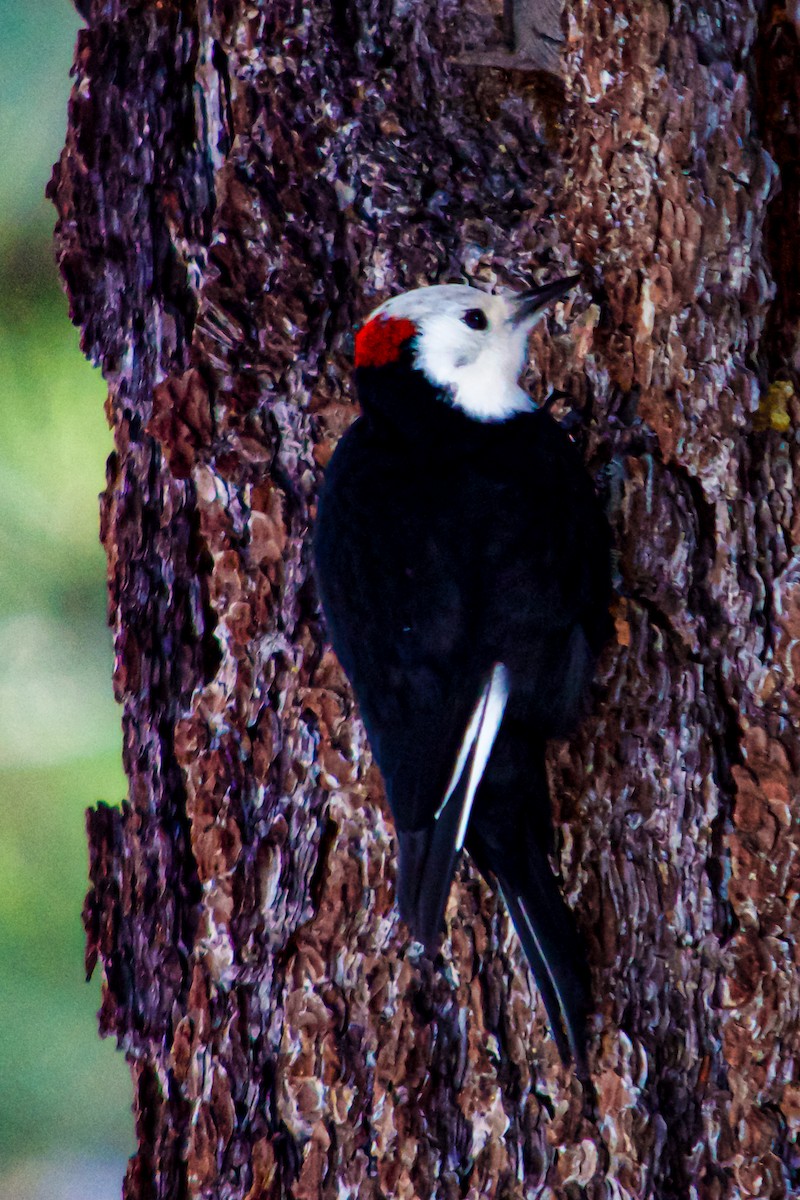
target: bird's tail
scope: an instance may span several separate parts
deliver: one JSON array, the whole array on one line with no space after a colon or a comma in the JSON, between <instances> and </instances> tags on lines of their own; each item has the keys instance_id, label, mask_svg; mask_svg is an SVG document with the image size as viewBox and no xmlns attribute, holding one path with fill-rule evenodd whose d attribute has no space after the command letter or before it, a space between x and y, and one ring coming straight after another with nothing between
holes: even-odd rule
<instances>
[{"instance_id":1,"label":"bird's tail","mask_svg":"<svg viewBox=\"0 0 800 1200\"><path fill-rule=\"evenodd\" d=\"M580 1077L588 1078L586 1021L591 1010L591 987L585 947L551 868L548 856L550 832L549 797L542 749L533 760L530 756L522 789L519 774L510 796L508 778L499 787L487 780L487 788L478 798L466 846L482 873L491 873L496 879L545 1006L553 1037L563 1062L573 1061Z\"/></svg>"},{"instance_id":2,"label":"bird's tail","mask_svg":"<svg viewBox=\"0 0 800 1200\"><path fill-rule=\"evenodd\" d=\"M588 1077L586 1022L591 1004L590 984L585 955L570 912L561 895L546 861L536 879L532 871L524 886L519 886L496 873L502 896L521 943L544 1004L553 1037L564 1063L573 1062L580 1077Z\"/></svg>"}]
</instances>

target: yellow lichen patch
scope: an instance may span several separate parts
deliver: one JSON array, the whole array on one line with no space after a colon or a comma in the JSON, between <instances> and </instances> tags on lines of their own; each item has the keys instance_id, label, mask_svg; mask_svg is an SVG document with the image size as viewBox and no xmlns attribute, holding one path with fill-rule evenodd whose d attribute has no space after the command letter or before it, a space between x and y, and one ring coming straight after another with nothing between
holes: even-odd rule
<instances>
[{"instance_id":1,"label":"yellow lichen patch","mask_svg":"<svg viewBox=\"0 0 800 1200\"><path fill-rule=\"evenodd\" d=\"M762 431L773 429L784 433L790 428L791 418L787 408L789 401L794 397L794 387L790 382L778 380L771 383L761 400L753 420L753 427L757 430Z\"/></svg>"},{"instance_id":2,"label":"yellow lichen patch","mask_svg":"<svg viewBox=\"0 0 800 1200\"><path fill-rule=\"evenodd\" d=\"M612 618L614 622L615 633L618 645L622 647L628 647L631 643L631 627L628 615L628 601L624 598L619 598L612 607L611 612Z\"/></svg>"}]
</instances>

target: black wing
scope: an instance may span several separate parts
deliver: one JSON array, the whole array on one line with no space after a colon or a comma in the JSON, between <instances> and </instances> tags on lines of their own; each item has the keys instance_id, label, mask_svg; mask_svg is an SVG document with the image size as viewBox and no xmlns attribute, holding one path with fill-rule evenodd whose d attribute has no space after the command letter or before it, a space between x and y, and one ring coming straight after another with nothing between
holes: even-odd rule
<instances>
[{"instance_id":1,"label":"black wing","mask_svg":"<svg viewBox=\"0 0 800 1200\"><path fill-rule=\"evenodd\" d=\"M467 846L482 871L496 875L544 1000L560 1052L585 1067L585 1015L589 1002L588 978L581 944L548 863L550 818L543 750L545 737L569 731L580 713L595 658L608 633L609 532L579 454L551 419L538 413L477 434L468 461L439 454L422 463L401 439L397 455L362 419L343 438L328 470L315 532L317 575L332 642L355 690L396 823L400 849L398 896L400 910L415 934L428 944L437 942L455 861L472 817Z\"/></svg>"},{"instance_id":2,"label":"black wing","mask_svg":"<svg viewBox=\"0 0 800 1200\"><path fill-rule=\"evenodd\" d=\"M476 633L467 553L435 525L436 508L423 482L410 480L408 460L378 445L363 418L343 436L327 471L314 532L316 574L331 641L353 686L398 826L418 830L431 820L445 792L466 726L490 664L476 664L469 650Z\"/></svg>"},{"instance_id":3,"label":"black wing","mask_svg":"<svg viewBox=\"0 0 800 1200\"><path fill-rule=\"evenodd\" d=\"M475 766L486 759L501 720L507 692L501 668L479 651L479 594L468 530L456 537L443 518L442 497L449 483L441 478L410 477L407 455L394 457L384 443L377 455L373 434L362 419L344 436L328 469L315 529L316 572L332 644L353 686L396 823L400 847L398 898L400 911L417 937L430 945L437 940L456 858L465 837L462 829L481 777Z\"/></svg>"}]
</instances>

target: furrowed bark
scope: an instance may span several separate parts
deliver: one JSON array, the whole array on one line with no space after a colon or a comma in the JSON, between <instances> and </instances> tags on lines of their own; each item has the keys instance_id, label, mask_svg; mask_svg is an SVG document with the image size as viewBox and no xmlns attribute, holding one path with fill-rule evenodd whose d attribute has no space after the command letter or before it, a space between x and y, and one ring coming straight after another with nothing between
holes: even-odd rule
<instances>
[{"instance_id":1,"label":"furrowed bark","mask_svg":"<svg viewBox=\"0 0 800 1200\"><path fill-rule=\"evenodd\" d=\"M798 342L798 34L787 9L741 0L700 3L567 2L559 77L470 68L458 60L498 37L499 17L480 0L397 5L381 0L304 7L285 0L84 0L66 147L53 178L59 260L86 353L104 368L115 444L101 510L130 796L123 808L90 811L91 889L86 903L87 965L104 970L101 1032L117 1036L134 1071L138 1144L124 1187L129 1199L289 1197L784 1197L799 1191L798 973L800 576ZM550 755L565 889L587 941L597 1003L592 1062L596 1104L561 1065L502 907L466 865L452 893L442 960L432 965L407 938L394 909L394 838L347 682L325 644L307 549L321 471L354 412L347 384L354 325L381 298L408 287L463 279L511 287L537 270L586 270L586 288L535 332L528 385L537 400L560 388L585 418L585 456L607 500L618 549L617 640L601 661L595 710L578 735Z\"/></svg>"}]
</instances>

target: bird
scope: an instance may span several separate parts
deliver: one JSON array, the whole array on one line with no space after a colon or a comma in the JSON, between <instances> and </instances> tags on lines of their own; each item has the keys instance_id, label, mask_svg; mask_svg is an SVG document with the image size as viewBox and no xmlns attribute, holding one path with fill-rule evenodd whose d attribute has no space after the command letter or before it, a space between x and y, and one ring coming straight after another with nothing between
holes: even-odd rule
<instances>
[{"instance_id":1,"label":"bird","mask_svg":"<svg viewBox=\"0 0 800 1200\"><path fill-rule=\"evenodd\" d=\"M553 833L545 754L547 741L572 732L586 711L596 661L611 632L611 536L607 518L576 444L543 407L537 407L518 382L528 356L528 335L550 305L580 282L575 274L516 292L491 294L468 284L431 284L395 295L371 312L355 335L354 387L361 412L340 439L325 472L312 536L316 580L331 643L353 689L395 824L399 853L396 894L399 911L414 938L435 955L444 932L445 910L457 862L465 849L483 877L501 894L538 987L561 1060L586 1075L591 988L585 948L552 869Z\"/></svg>"}]
</instances>

